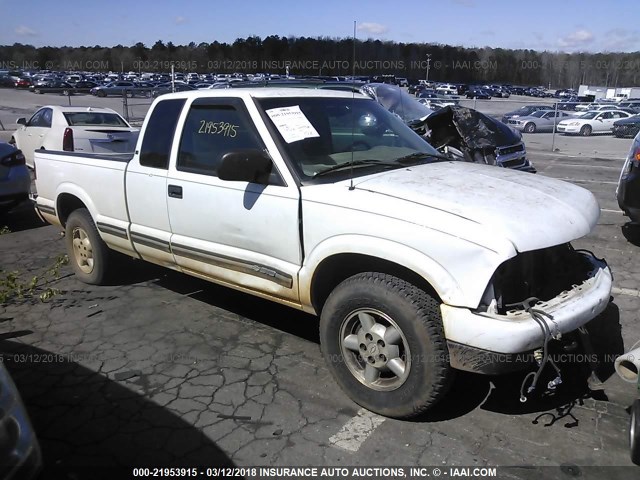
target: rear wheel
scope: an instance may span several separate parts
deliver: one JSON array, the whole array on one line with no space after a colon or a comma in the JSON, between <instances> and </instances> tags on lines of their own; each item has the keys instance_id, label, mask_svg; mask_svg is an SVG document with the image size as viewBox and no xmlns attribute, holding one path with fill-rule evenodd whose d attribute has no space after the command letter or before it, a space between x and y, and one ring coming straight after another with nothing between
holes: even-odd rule
<instances>
[{"instance_id":1,"label":"rear wheel","mask_svg":"<svg viewBox=\"0 0 640 480\"><path fill-rule=\"evenodd\" d=\"M83 208L73 211L66 222L65 236L69 258L76 276L85 283L99 285L105 281L107 273L109 249L101 238L90 214L87 209Z\"/></svg>"},{"instance_id":2,"label":"rear wheel","mask_svg":"<svg viewBox=\"0 0 640 480\"><path fill-rule=\"evenodd\" d=\"M525 125L524 130L527 133L535 133L536 129L536 127L535 123L531 122L530 122Z\"/></svg>"},{"instance_id":3,"label":"rear wheel","mask_svg":"<svg viewBox=\"0 0 640 480\"><path fill-rule=\"evenodd\" d=\"M391 417L406 418L418 415L437 403L447 391L452 376L438 301L424 291L405 281L387 274L368 272L350 277L335 288L323 308L320 321L320 337L324 358L341 388L357 403L374 412Z\"/></svg>"},{"instance_id":4,"label":"rear wheel","mask_svg":"<svg viewBox=\"0 0 640 480\"><path fill-rule=\"evenodd\" d=\"M592 132L592 127L589 125L584 125L580 130L580 135L583 136L590 136Z\"/></svg>"},{"instance_id":5,"label":"rear wheel","mask_svg":"<svg viewBox=\"0 0 640 480\"><path fill-rule=\"evenodd\" d=\"M127 98L133 98L134 96L134 92L130 90L129 90L125 92Z\"/></svg>"}]
</instances>

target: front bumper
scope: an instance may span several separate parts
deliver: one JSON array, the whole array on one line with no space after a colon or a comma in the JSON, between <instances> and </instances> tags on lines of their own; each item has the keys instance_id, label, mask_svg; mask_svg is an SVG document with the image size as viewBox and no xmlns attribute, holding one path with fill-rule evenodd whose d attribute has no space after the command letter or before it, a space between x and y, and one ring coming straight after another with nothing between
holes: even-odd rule
<instances>
[{"instance_id":1,"label":"front bumper","mask_svg":"<svg viewBox=\"0 0 640 480\"><path fill-rule=\"evenodd\" d=\"M581 126L580 125L576 126L557 125L556 130L557 132L562 133L579 133L581 128Z\"/></svg>"},{"instance_id":2,"label":"front bumper","mask_svg":"<svg viewBox=\"0 0 640 480\"><path fill-rule=\"evenodd\" d=\"M472 311L467 308L454 307L443 304L441 308L446 339L453 348L451 352L451 362L454 367L470 370L464 361L470 352L482 352L487 363L491 358L495 363L508 362L514 366L517 362L510 360L511 356L531 357L527 354L543 345L544 335L540 325L524 310L510 311L503 315ZM586 280L548 301L537 303L534 307L552 316L546 322L552 335L565 334L573 331L584 325L602 312L608 306L612 285L612 275L606 263L591 256L589 259L593 267Z\"/></svg>"}]
</instances>

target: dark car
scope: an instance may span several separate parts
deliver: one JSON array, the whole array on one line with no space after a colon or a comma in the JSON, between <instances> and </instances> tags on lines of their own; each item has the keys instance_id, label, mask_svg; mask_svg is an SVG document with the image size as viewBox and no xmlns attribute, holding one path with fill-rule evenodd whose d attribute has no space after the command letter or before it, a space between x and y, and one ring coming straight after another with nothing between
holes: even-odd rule
<instances>
[{"instance_id":1,"label":"dark car","mask_svg":"<svg viewBox=\"0 0 640 480\"><path fill-rule=\"evenodd\" d=\"M172 87L171 83L167 83L156 86L151 92L152 97L155 98L163 94L172 93ZM181 83L175 83L175 92L187 91L196 90L195 88L187 84Z\"/></svg>"},{"instance_id":2,"label":"dark car","mask_svg":"<svg viewBox=\"0 0 640 480\"><path fill-rule=\"evenodd\" d=\"M560 110L576 111L576 105L580 104L580 100L575 96L573 97L565 97L562 101L557 103L557 108ZM551 106L555 109L556 103Z\"/></svg>"},{"instance_id":3,"label":"dark car","mask_svg":"<svg viewBox=\"0 0 640 480\"><path fill-rule=\"evenodd\" d=\"M20 395L9 373L4 365L0 362L0 433L0 470L3 479L14 480L30 480L37 477L42 467L42 457L40 447Z\"/></svg>"},{"instance_id":4,"label":"dark car","mask_svg":"<svg viewBox=\"0 0 640 480\"><path fill-rule=\"evenodd\" d=\"M466 98L473 99L491 99L491 94L486 90L475 88L474 89L470 89L466 94Z\"/></svg>"},{"instance_id":5,"label":"dark car","mask_svg":"<svg viewBox=\"0 0 640 480\"><path fill-rule=\"evenodd\" d=\"M15 86L15 82L9 77L5 75L1 75L3 76L0 76L0 87L3 88L14 88Z\"/></svg>"},{"instance_id":6,"label":"dark car","mask_svg":"<svg viewBox=\"0 0 640 480\"><path fill-rule=\"evenodd\" d=\"M635 138L623 167L616 192L618 204L622 211L635 223L640 223L640 133L637 133Z\"/></svg>"},{"instance_id":7,"label":"dark car","mask_svg":"<svg viewBox=\"0 0 640 480\"><path fill-rule=\"evenodd\" d=\"M91 89L92 89L98 86L98 83L91 81L82 80L77 82L74 85L73 93L90 93Z\"/></svg>"},{"instance_id":8,"label":"dark car","mask_svg":"<svg viewBox=\"0 0 640 480\"><path fill-rule=\"evenodd\" d=\"M21 151L11 144L5 143L0 143L0 212L7 211L16 205L28 198L31 182L30 175L27 169L24 156Z\"/></svg>"},{"instance_id":9,"label":"dark car","mask_svg":"<svg viewBox=\"0 0 640 480\"><path fill-rule=\"evenodd\" d=\"M29 87L30 91L37 94L50 93L61 93L68 94L68 92L73 90L74 86L68 83L59 80L49 80L37 82Z\"/></svg>"},{"instance_id":10,"label":"dark car","mask_svg":"<svg viewBox=\"0 0 640 480\"><path fill-rule=\"evenodd\" d=\"M622 119L614 122L612 129L614 135L619 138L632 138L636 136L640 130L640 115L634 115L634 116Z\"/></svg>"},{"instance_id":11,"label":"dark car","mask_svg":"<svg viewBox=\"0 0 640 480\"><path fill-rule=\"evenodd\" d=\"M541 110L554 110L553 106L545 105L526 105L515 111L509 112L503 115L501 121L506 124L509 119L523 116L527 116L536 111Z\"/></svg>"}]
</instances>

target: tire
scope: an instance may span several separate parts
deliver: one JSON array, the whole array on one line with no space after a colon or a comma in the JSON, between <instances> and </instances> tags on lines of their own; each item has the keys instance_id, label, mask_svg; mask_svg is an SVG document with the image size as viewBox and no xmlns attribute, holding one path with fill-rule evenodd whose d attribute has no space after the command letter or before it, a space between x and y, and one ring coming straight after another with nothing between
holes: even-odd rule
<instances>
[{"instance_id":1,"label":"tire","mask_svg":"<svg viewBox=\"0 0 640 480\"><path fill-rule=\"evenodd\" d=\"M387 274L366 272L348 278L335 288L325 303L320 320L320 337L323 355L337 383L356 403L376 413L390 417L407 418L419 415L434 405L444 396L451 382L453 371L450 367L438 301L424 291L405 281Z\"/></svg>"},{"instance_id":2,"label":"tire","mask_svg":"<svg viewBox=\"0 0 640 480\"><path fill-rule=\"evenodd\" d=\"M629 430L630 450L631 459L634 464L640 465L640 399L634 402L631 408L631 413Z\"/></svg>"},{"instance_id":3,"label":"tire","mask_svg":"<svg viewBox=\"0 0 640 480\"><path fill-rule=\"evenodd\" d=\"M125 94L127 98L133 98L134 96L134 92L129 90L130 91L125 91Z\"/></svg>"},{"instance_id":4,"label":"tire","mask_svg":"<svg viewBox=\"0 0 640 480\"><path fill-rule=\"evenodd\" d=\"M580 132L579 132L581 136L590 136L592 132L592 127L589 125L584 125L580 130Z\"/></svg>"},{"instance_id":5,"label":"tire","mask_svg":"<svg viewBox=\"0 0 640 480\"><path fill-rule=\"evenodd\" d=\"M98 90L96 94L98 97L102 97L103 98L107 96L105 92L101 90Z\"/></svg>"},{"instance_id":6,"label":"tire","mask_svg":"<svg viewBox=\"0 0 640 480\"><path fill-rule=\"evenodd\" d=\"M65 96L70 96L71 94L70 90L66 89L62 91L62 95Z\"/></svg>"},{"instance_id":7,"label":"tire","mask_svg":"<svg viewBox=\"0 0 640 480\"><path fill-rule=\"evenodd\" d=\"M535 133L536 129L536 127L535 123L531 122L527 122L529 123L525 124L524 131L527 133Z\"/></svg>"},{"instance_id":8,"label":"tire","mask_svg":"<svg viewBox=\"0 0 640 480\"><path fill-rule=\"evenodd\" d=\"M152 98L153 96L151 91L150 90L145 92L145 97L148 98Z\"/></svg>"},{"instance_id":9,"label":"tire","mask_svg":"<svg viewBox=\"0 0 640 480\"><path fill-rule=\"evenodd\" d=\"M36 94L40 94L43 92L39 89L34 89L34 93Z\"/></svg>"},{"instance_id":10,"label":"tire","mask_svg":"<svg viewBox=\"0 0 640 480\"><path fill-rule=\"evenodd\" d=\"M69 259L75 274L82 282L97 285L103 284L107 277L109 249L101 238L90 214L87 209L81 208L72 212L67 221L65 229L65 238Z\"/></svg>"}]
</instances>

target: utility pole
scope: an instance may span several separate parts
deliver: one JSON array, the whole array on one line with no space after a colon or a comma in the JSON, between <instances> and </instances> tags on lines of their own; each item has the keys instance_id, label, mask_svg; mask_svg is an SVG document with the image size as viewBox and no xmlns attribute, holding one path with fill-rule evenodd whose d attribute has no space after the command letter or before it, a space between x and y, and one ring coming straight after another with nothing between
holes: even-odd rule
<instances>
[{"instance_id":1,"label":"utility pole","mask_svg":"<svg viewBox=\"0 0 640 480\"><path fill-rule=\"evenodd\" d=\"M427 59L426 74L425 82L428 83L430 66L431 56L431 54L426 54Z\"/></svg>"}]
</instances>

